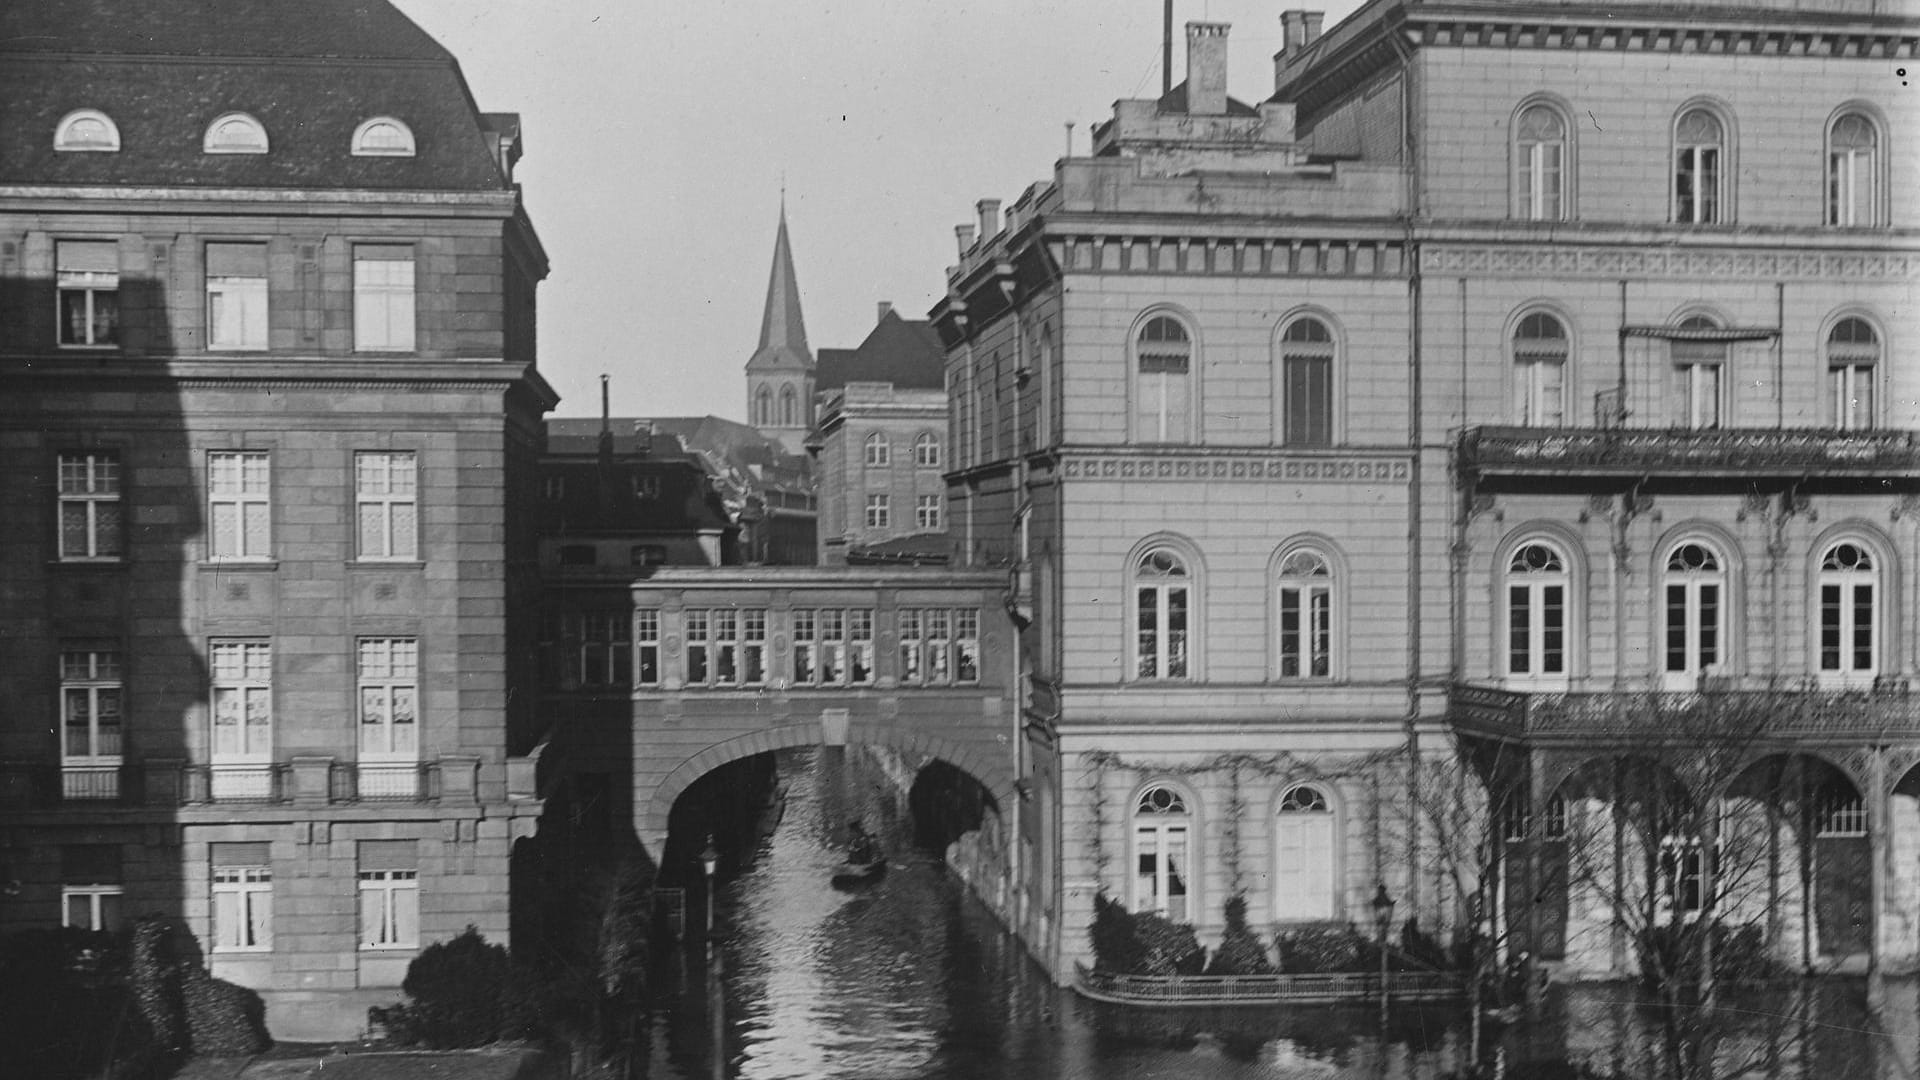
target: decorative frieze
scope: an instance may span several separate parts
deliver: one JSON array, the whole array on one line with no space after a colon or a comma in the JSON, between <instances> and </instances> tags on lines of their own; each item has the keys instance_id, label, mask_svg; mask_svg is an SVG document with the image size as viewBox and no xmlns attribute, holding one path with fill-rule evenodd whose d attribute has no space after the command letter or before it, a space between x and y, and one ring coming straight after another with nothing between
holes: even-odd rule
<instances>
[{"instance_id":1,"label":"decorative frieze","mask_svg":"<svg viewBox=\"0 0 1920 1080\"><path fill-rule=\"evenodd\" d=\"M1339 238L1253 237L1159 237L1072 235L1049 240L1052 253L1062 267L1076 273L1217 276L1330 277L1394 277L1404 274L1403 244L1396 240Z\"/></svg>"},{"instance_id":2,"label":"decorative frieze","mask_svg":"<svg viewBox=\"0 0 1920 1080\"><path fill-rule=\"evenodd\" d=\"M1197 452L1185 454L1115 451L1061 455L1061 474L1067 479L1276 481L1314 483L1405 483L1410 475L1410 464L1406 456L1372 455L1311 456L1277 453L1256 455Z\"/></svg>"},{"instance_id":3,"label":"decorative frieze","mask_svg":"<svg viewBox=\"0 0 1920 1080\"><path fill-rule=\"evenodd\" d=\"M1426 273L1524 277L1697 278L1904 280L1920 277L1920 255L1885 252L1850 252L1683 250L1655 247L1559 247L1506 245L1460 246L1433 246L1422 249L1422 268Z\"/></svg>"},{"instance_id":4,"label":"decorative frieze","mask_svg":"<svg viewBox=\"0 0 1920 1080\"><path fill-rule=\"evenodd\" d=\"M1405 33L1410 43L1432 47L1452 47L1819 57L1914 58L1920 39L1911 33L1864 25L1791 29L1760 25L1674 25L1632 21L1631 13L1608 11L1607 22L1530 18L1524 22L1509 22L1494 18L1409 18Z\"/></svg>"}]
</instances>

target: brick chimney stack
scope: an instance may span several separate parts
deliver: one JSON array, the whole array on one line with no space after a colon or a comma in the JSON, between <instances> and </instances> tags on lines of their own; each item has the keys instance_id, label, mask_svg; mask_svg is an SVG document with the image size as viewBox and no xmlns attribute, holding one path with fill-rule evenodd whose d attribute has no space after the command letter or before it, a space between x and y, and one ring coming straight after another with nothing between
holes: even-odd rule
<instances>
[{"instance_id":1,"label":"brick chimney stack","mask_svg":"<svg viewBox=\"0 0 1920 1080\"><path fill-rule=\"evenodd\" d=\"M1186 25L1188 45L1186 93L1188 114L1198 116L1217 116L1226 114L1227 90L1227 48L1229 23L1190 22Z\"/></svg>"},{"instance_id":2,"label":"brick chimney stack","mask_svg":"<svg viewBox=\"0 0 1920 1080\"><path fill-rule=\"evenodd\" d=\"M1283 28L1283 44L1282 55L1295 55L1320 38L1324 22L1324 11L1288 10L1281 13Z\"/></svg>"}]
</instances>

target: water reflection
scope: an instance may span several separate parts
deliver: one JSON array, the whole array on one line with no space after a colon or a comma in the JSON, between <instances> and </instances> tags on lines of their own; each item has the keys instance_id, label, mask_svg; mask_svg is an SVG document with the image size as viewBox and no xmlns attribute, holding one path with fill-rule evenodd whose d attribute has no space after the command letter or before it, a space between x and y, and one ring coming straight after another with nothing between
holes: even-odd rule
<instances>
[{"instance_id":1,"label":"water reflection","mask_svg":"<svg viewBox=\"0 0 1920 1080\"><path fill-rule=\"evenodd\" d=\"M913 850L894 795L835 751L783 751L778 763L788 802L778 828L719 897L720 939L711 970L699 944L664 955L656 983L662 994L645 1075L660 1079L815 1080L819 1078L1066 1078L1070 1080L1324 1080L1354 1078L1437 1080L1466 1074L1466 1030L1458 1008L1395 1006L1384 1030L1372 1005L1144 1010L1098 1005L1053 987L929 854ZM1706 1055L1712 1078L1920 1080L1920 988L1911 980L1887 980L1870 1000L1865 980L1832 980L1761 994L1725 995ZM1661 1014L1634 999L1630 986L1555 988L1540 1020L1492 1036L1486 1074L1508 1080L1660 1080L1675 1074ZM870 885L837 890L829 879L842 857L847 824L857 818L882 838L891 854L889 872Z\"/></svg>"}]
</instances>

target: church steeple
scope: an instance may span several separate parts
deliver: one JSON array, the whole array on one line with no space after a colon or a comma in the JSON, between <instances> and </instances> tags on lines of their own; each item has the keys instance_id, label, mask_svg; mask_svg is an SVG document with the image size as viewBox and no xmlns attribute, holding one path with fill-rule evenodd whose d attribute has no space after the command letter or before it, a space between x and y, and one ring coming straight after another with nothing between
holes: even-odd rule
<instances>
[{"instance_id":1,"label":"church steeple","mask_svg":"<svg viewBox=\"0 0 1920 1080\"><path fill-rule=\"evenodd\" d=\"M801 453L805 435L811 427L813 414L813 356L807 342L791 250L783 195L778 228L758 345L746 365L749 422L768 436L780 439L792 452Z\"/></svg>"}]
</instances>

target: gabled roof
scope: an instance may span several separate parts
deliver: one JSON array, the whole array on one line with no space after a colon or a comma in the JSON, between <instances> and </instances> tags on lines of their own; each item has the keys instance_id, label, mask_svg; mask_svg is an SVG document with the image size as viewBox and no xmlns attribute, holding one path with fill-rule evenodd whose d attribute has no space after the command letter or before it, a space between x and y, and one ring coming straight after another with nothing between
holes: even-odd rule
<instances>
[{"instance_id":1,"label":"gabled roof","mask_svg":"<svg viewBox=\"0 0 1920 1080\"><path fill-rule=\"evenodd\" d=\"M852 350L821 350L815 381L816 390L838 389L851 382L889 382L897 389L945 389L945 353L930 321L907 321L890 309L879 321L859 347Z\"/></svg>"},{"instance_id":2,"label":"gabled roof","mask_svg":"<svg viewBox=\"0 0 1920 1080\"><path fill-rule=\"evenodd\" d=\"M758 345L747 366L749 370L777 367L811 366L813 361L806 337L796 277L794 272L785 211L782 205Z\"/></svg>"},{"instance_id":3,"label":"gabled roof","mask_svg":"<svg viewBox=\"0 0 1920 1080\"><path fill-rule=\"evenodd\" d=\"M1162 114L1184 114L1188 113L1187 94L1188 82L1182 81L1157 100L1157 107ZM1258 117L1260 112L1254 107L1229 96L1226 100L1226 115L1233 116Z\"/></svg>"}]
</instances>

